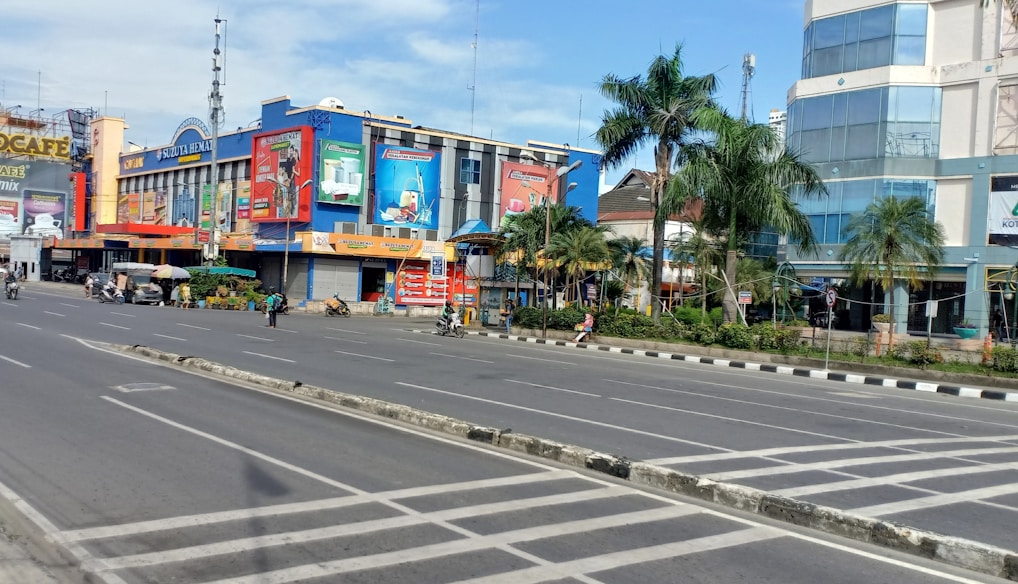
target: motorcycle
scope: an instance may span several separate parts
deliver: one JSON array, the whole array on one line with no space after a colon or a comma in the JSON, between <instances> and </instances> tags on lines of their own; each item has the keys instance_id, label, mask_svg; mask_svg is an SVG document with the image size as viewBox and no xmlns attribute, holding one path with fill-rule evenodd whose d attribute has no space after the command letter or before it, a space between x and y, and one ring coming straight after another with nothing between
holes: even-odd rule
<instances>
[{"instance_id":1,"label":"motorcycle","mask_svg":"<svg viewBox=\"0 0 1018 584\"><path fill-rule=\"evenodd\" d=\"M288 315L289 313L288 303L286 295L282 293L278 293L281 298L277 306L276 311L277 315L280 314ZM267 311L267 305L264 301L260 305L260 310L264 315Z\"/></svg>"},{"instance_id":2,"label":"motorcycle","mask_svg":"<svg viewBox=\"0 0 1018 584\"><path fill-rule=\"evenodd\" d=\"M107 302L119 304L124 304L125 300L124 293L117 287L109 288L108 287L102 289L98 295L97 298L100 303L105 303Z\"/></svg>"},{"instance_id":3,"label":"motorcycle","mask_svg":"<svg viewBox=\"0 0 1018 584\"><path fill-rule=\"evenodd\" d=\"M437 333L443 336L448 334L452 334L459 338L463 338L465 334L465 328L461 321L460 321L458 313L453 313L450 317L449 323L441 316L435 324Z\"/></svg>"},{"instance_id":4,"label":"motorcycle","mask_svg":"<svg viewBox=\"0 0 1018 584\"><path fill-rule=\"evenodd\" d=\"M326 316L338 316L351 317L351 312L346 302L339 298L337 292L332 298L325 301Z\"/></svg>"},{"instance_id":5,"label":"motorcycle","mask_svg":"<svg viewBox=\"0 0 1018 584\"><path fill-rule=\"evenodd\" d=\"M5 288L6 298L13 300L17 298L19 288L19 284L15 281L6 282Z\"/></svg>"}]
</instances>

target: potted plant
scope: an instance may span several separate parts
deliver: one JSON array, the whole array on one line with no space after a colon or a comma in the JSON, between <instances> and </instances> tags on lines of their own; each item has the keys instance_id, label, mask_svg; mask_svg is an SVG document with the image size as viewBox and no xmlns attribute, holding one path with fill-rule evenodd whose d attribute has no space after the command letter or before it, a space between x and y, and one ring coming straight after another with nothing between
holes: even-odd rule
<instances>
[{"instance_id":1,"label":"potted plant","mask_svg":"<svg viewBox=\"0 0 1018 584\"><path fill-rule=\"evenodd\" d=\"M878 331L884 333L889 332L890 326L890 316L885 313L873 315L871 320L872 326Z\"/></svg>"},{"instance_id":2,"label":"potted plant","mask_svg":"<svg viewBox=\"0 0 1018 584\"><path fill-rule=\"evenodd\" d=\"M975 336L979 329L973 324L967 321L963 321L963 322L956 324L953 329L958 336L963 339L969 339Z\"/></svg>"}]
</instances>

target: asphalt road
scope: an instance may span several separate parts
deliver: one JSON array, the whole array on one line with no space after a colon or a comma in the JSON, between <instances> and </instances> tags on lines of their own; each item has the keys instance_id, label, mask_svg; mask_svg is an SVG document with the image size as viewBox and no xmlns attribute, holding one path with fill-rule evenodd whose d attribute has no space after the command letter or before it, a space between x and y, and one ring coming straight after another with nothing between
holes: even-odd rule
<instances>
[{"instance_id":1,"label":"asphalt road","mask_svg":"<svg viewBox=\"0 0 1018 584\"><path fill-rule=\"evenodd\" d=\"M406 332L415 325L402 318L335 319L303 315L280 316L280 329L267 329L260 314L103 305L76 297L77 289L30 283L18 301L0 303L5 332L0 342L0 367L35 387L38 377L55 370L74 379L74 372L64 357L69 336L117 343L143 344L183 354L197 355L257 372L397 402L475 422L585 446L865 514L1013 549L1017 547L1013 526L1018 518L1018 409L1015 405L742 371L474 337L459 340ZM20 342L35 335L51 340L45 344ZM107 396L111 383L99 382L96 389ZM28 371L16 363L35 363L42 362ZM217 419L231 415L216 409Z\"/></svg>"}]
</instances>

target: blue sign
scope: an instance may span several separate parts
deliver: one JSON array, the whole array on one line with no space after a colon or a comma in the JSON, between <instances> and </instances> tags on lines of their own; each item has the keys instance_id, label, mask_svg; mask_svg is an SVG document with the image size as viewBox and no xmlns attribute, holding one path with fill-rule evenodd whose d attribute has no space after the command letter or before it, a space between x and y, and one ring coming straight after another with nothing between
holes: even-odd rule
<instances>
[{"instance_id":1,"label":"blue sign","mask_svg":"<svg viewBox=\"0 0 1018 584\"><path fill-rule=\"evenodd\" d=\"M431 277L446 277L446 260L444 254L433 254L431 260Z\"/></svg>"}]
</instances>

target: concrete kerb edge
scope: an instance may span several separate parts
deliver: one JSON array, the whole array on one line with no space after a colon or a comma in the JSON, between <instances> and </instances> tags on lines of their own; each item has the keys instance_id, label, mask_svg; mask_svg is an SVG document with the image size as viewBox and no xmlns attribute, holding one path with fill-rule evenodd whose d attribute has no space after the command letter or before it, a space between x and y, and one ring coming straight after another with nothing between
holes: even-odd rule
<instances>
[{"instance_id":1,"label":"concrete kerb edge","mask_svg":"<svg viewBox=\"0 0 1018 584\"><path fill-rule=\"evenodd\" d=\"M1018 553L973 541L917 529L892 522L856 515L837 509L775 495L746 486L720 482L666 468L543 438L471 424L465 421L381 400L347 394L328 389L251 373L203 359L161 351L140 345L117 345L119 350L138 354L177 366L199 370L335 404L339 406L395 420L431 430L613 476L637 484L671 492L796 525L917 555L974 571L1018 582Z\"/></svg>"}]
</instances>

